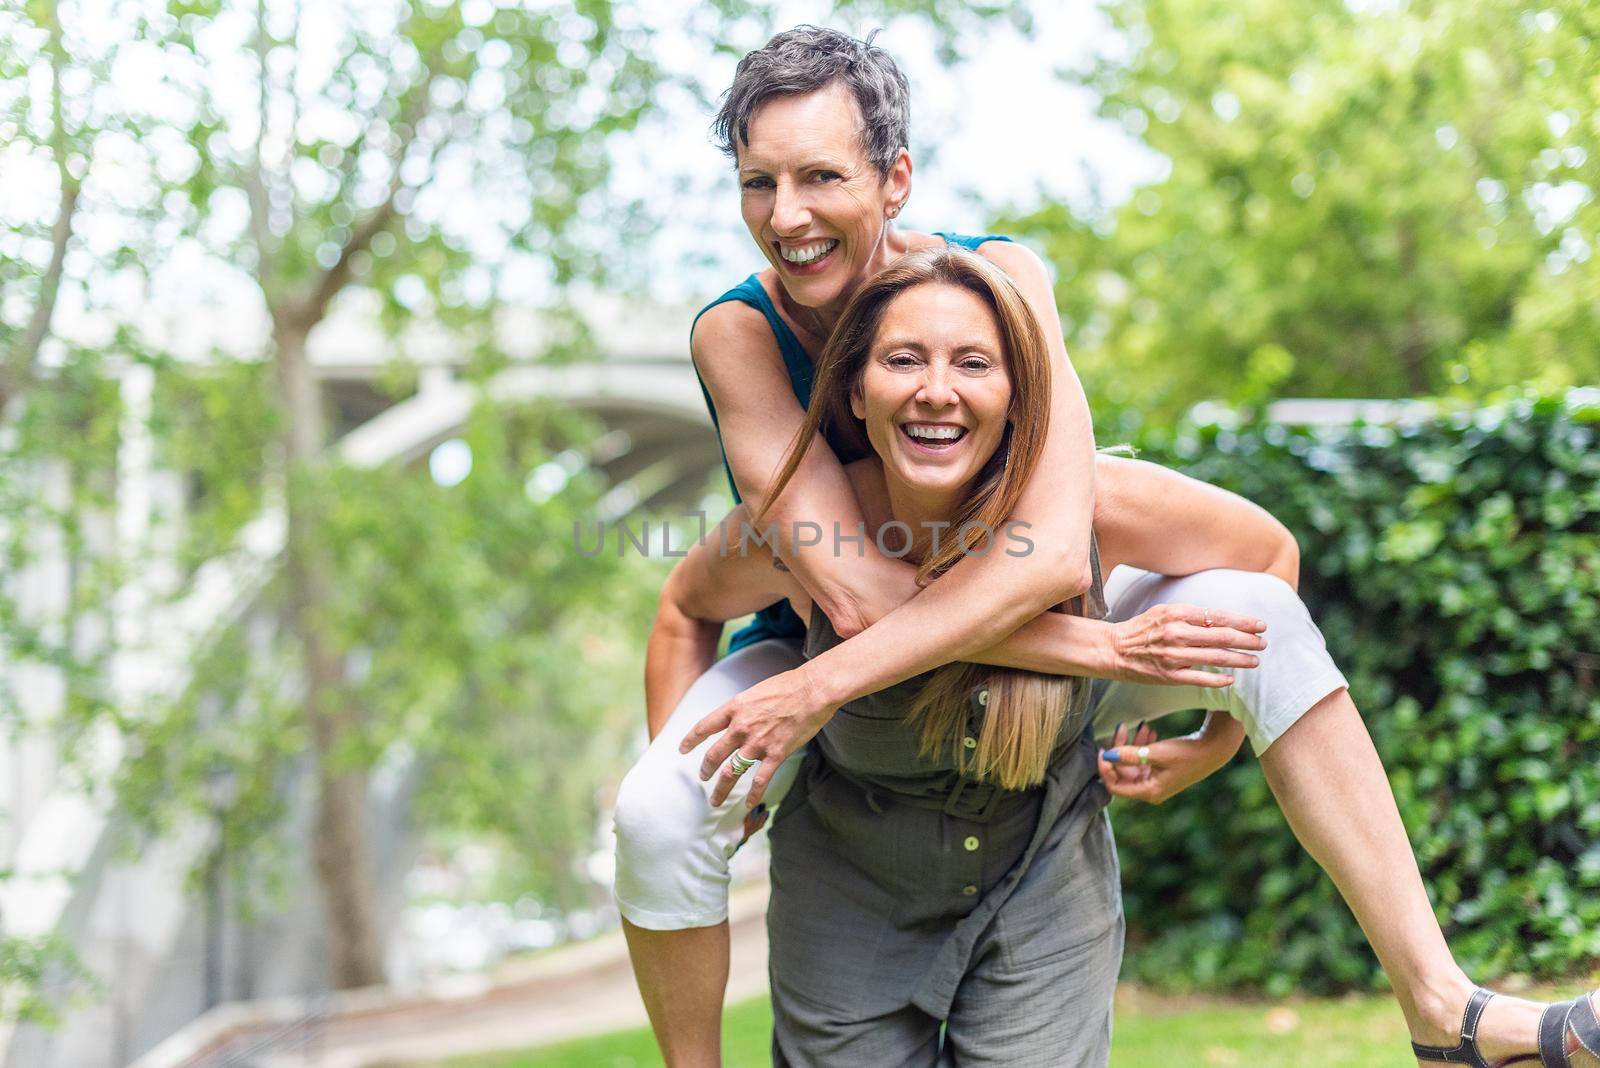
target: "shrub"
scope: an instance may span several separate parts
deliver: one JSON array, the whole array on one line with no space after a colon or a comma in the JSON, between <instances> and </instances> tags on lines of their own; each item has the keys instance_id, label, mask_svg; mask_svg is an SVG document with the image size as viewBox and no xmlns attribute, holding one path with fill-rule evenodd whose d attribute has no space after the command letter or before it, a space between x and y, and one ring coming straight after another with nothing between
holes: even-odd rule
<instances>
[{"instance_id":1,"label":"shrub","mask_svg":"<svg viewBox=\"0 0 1600 1068\"><path fill-rule=\"evenodd\" d=\"M1458 961L1480 981L1510 972L1552 977L1592 965L1600 955L1600 646L1596 637L1600 598L1600 403L1575 393L1564 397L1523 396L1496 408L1456 413L1394 427L1359 425L1330 432L1268 424L1191 426L1172 434L1142 434L1142 455L1237 491L1269 509L1293 530L1302 548L1302 594L1320 624L1384 760L1430 894ZM1179 985L1250 986L1275 994L1380 984L1382 972L1333 885L1294 840L1254 761L1243 758L1160 808L1120 803L1116 819L1130 926L1127 972L1142 979Z\"/></svg>"}]
</instances>

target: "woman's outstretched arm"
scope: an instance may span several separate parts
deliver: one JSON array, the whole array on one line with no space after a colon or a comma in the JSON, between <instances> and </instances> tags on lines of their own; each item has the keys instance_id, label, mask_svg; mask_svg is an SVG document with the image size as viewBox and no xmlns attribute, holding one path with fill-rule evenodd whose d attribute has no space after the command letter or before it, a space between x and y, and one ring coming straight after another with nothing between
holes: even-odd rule
<instances>
[{"instance_id":1,"label":"woman's outstretched arm","mask_svg":"<svg viewBox=\"0 0 1600 1068\"><path fill-rule=\"evenodd\" d=\"M1242 497L1152 463L1114 456L1098 455L1094 528L1105 574L1122 564L1176 577L1216 568L1269 573L1298 588L1299 550L1291 532L1265 510ZM1240 651L1261 649L1259 622L1201 606L1160 605L1121 624L1104 624L1050 612L1033 619L1002 643L967 659L1048 673L1075 674L1143 682L1164 673L1158 681L1214 687L1227 686L1232 677L1193 669L1197 666L1232 668L1254 666L1256 660ZM1064 661L1069 655L1097 661L1075 671ZM1190 658L1182 669L1173 669L1174 658Z\"/></svg>"}]
</instances>

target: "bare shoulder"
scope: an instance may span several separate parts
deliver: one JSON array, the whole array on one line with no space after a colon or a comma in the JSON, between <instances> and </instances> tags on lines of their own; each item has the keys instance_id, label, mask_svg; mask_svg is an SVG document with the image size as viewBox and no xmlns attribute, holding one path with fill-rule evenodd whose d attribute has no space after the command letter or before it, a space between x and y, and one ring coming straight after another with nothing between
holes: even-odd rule
<instances>
[{"instance_id":1,"label":"bare shoulder","mask_svg":"<svg viewBox=\"0 0 1600 1068\"><path fill-rule=\"evenodd\" d=\"M1067 359L1065 352L1056 342L1060 335L1054 283L1044 262L1036 253L1023 244L1010 241L988 241L979 246L979 253L1001 268L1015 284L1026 301L1030 304L1044 326L1056 359ZM1049 329L1050 323L1055 323L1058 329Z\"/></svg>"},{"instance_id":2,"label":"bare shoulder","mask_svg":"<svg viewBox=\"0 0 1600 1068\"><path fill-rule=\"evenodd\" d=\"M977 253L999 266L1020 285L1037 282L1049 285L1049 277L1043 260L1031 249L1020 242L995 240L985 242L978 246Z\"/></svg>"},{"instance_id":3,"label":"bare shoulder","mask_svg":"<svg viewBox=\"0 0 1600 1068\"><path fill-rule=\"evenodd\" d=\"M700 315L691 332L691 351L696 363L704 368L707 362L720 362L719 357L726 353L748 353L753 349L767 348L776 354L777 345L761 311L739 300L731 299L714 306Z\"/></svg>"}]
</instances>

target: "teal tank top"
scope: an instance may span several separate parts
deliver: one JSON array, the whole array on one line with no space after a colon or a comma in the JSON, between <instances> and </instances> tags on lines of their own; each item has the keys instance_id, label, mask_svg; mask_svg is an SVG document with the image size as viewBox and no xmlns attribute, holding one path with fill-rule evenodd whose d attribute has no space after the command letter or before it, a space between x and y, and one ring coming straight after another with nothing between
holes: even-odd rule
<instances>
[{"instance_id":1,"label":"teal tank top","mask_svg":"<svg viewBox=\"0 0 1600 1068\"><path fill-rule=\"evenodd\" d=\"M776 339L795 395L802 409L810 405L815 365L778 312L756 274L752 275L711 302L696 315L695 322L708 310L728 301L738 301L757 309L763 314ZM808 626L793 611L786 599L770 605L756 613L752 621L733 635L728 644L728 653L769 638L781 638L802 641ZM1003 235L973 236L942 232L934 232L949 244L975 251L982 243L993 240L1008 241L1013 239ZM721 449L722 442L716 409L701 379L700 385ZM723 449L724 468L735 503L741 500Z\"/></svg>"}]
</instances>

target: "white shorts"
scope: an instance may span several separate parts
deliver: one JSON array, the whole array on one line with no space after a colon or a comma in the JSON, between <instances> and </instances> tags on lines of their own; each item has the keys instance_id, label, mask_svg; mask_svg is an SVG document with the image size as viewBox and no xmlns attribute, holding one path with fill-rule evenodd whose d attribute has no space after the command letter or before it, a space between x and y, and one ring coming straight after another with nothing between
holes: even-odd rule
<instances>
[{"instance_id":1,"label":"white shorts","mask_svg":"<svg viewBox=\"0 0 1600 1068\"><path fill-rule=\"evenodd\" d=\"M1280 578L1262 573L1217 569L1177 578L1120 566L1105 583L1110 620L1124 621L1162 603L1183 603L1256 617L1266 622L1267 649L1261 652L1256 669L1233 669L1234 683L1228 687L1168 686L1098 680L1093 683L1093 729L1096 740L1107 740L1121 721L1130 726L1175 712L1199 709L1226 711L1242 724L1258 756L1319 701L1348 683L1328 654L1324 638L1295 591Z\"/></svg>"},{"instance_id":2,"label":"white shorts","mask_svg":"<svg viewBox=\"0 0 1600 1068\"><path fill-rule=\"evenodd\" d=\"M628 772L619 788L614 819L617 842L615 893L621 915L635 926L658 931L715 925L728 917L729 860L744 839L745 799L754 772L743 775L723 805L714 808L709 800L717 778L702 783L697 772L711 738L686 755L677 747L692 726L724 702L765 679L803 664L800 641L768 638L723 657L695 681L640 760ZM774 810L791 783L804 749L783 764L770 781L764 800L769 810Z\"/></svg>"},{"instance_id":3,"label":"white shorts","mask_svg":"<svg viewBox=\"0 0 1600 1068\"><path fill-rule=\"evenodd\" d=\"M616 808L617 857L615 891L621 916L636 926L660 931L713 925L727 918L730 859L744 839L744 794L752 777L747 774L722 806L713 808L708 801L715 781L702 783L697 772L710 739L688 755L678 753L678 744L691 726L731 697L770 676L803 663L799 642L770 638L724 657L693 684L649 748L622 781ZM1297 594L1282 580L1258 573L1218 569L1176 579L1128 568L1117 568L1105 584L1111 620L1126 620L1159 603L1185 603L1254 616L1267 622L1267 645L1257 668L1234 670L1235 685L1221 689L1096 681L1093 688L1095 736L1104 740L1119 722L1149 721L1174 712L1198 709L1223 710L1241 721L1258 755L1321 699L1348 684L1329 656L1321 634ZM790 785L802 756L796 753L774 774L764 801L774 809Z\"/></svg>"}]
</instances>

